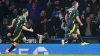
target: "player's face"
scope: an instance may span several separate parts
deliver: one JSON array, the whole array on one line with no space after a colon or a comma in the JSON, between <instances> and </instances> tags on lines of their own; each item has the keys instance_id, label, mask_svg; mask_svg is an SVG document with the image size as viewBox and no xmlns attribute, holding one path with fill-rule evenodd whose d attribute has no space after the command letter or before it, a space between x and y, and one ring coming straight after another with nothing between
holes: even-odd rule
<instances>
[{"instance_id":1,"label":"player's face","mask_svg":"<svg viewBox=\"0 0 100 56\"><path fill-rule=\"evenodd\" d=\"M28 15L28 11L24 14L26 14L27 17Z\"/></svg>"},{"instance_id":2,"label":"player's face","mask_svg":"<svg viewBox=\"0 0 100 56\"><path fill-rule=\"evenodd\" d=\"M78 8L79 4L77 3L76 2L75 7Z\"/></svg>"}]
</instances>

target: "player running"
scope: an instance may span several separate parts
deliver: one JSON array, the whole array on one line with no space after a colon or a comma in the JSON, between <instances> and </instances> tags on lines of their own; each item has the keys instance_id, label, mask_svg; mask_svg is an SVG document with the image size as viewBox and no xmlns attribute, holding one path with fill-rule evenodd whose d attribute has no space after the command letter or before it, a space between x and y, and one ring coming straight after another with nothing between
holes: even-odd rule
<instances>
[{"instance_id":1,"label":"player running","mask_svg":"<svg viewBox=\"0 0 100 56\"><path fill-rule=\"evenodd\" d=\"M72 7L68 9L68 11L65 17L65 19L68 25L69 33L72 35L66 39L61 41L62 43L62 47L64 47L65 42L69 42L72 38L70 37L75 37L73 38L77 40L79 37L80 41L81 39L82 45L86 45L89 44L83 41L81 35L80 37L80 32L78 28L76 26L75 21L76 21L81 25L79 26L83 26L83 25L79 18L79 11L77 9L79 5L77 1L75 1L72 3Z\"/></svg>"},{"instance_id":2,"label":"player running","mask_svg":"<svg viewBox=\"0 0 100 56\"><path fill-rule=\"evenodd\" d=\"M15 29L13 35L14 39L12 41L11 48L4 53L9 54L10 54L11 51L15 48L17 48L15 47L19 44L17 44L20 39L23 39L21 40L26 41L26 38L22 32L22 29L28 31L33 32L33 29L29 29L25 26L27 21L26 17L28 16L28 10L27 9L23 9L22 13L23 11L23 15L16 18L15 21L16 22ZM14 23L13 21L12 23Z\"/></svg>"}]
</instances>

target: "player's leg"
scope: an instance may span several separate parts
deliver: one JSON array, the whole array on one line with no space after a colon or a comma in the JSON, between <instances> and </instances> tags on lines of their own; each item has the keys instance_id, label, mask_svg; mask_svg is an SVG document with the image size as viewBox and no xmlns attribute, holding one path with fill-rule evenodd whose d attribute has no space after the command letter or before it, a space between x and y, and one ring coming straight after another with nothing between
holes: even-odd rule
<instances>
[{"instance_id":1,"label":"player's leg","mask_svg":"<svg viewBox=\"0 0 100 56\"><path fill-rule=\"evenodd\" d=\"M72 36L69 37L64 40L64 43L71 43L72 39Z\"/></svg>"},{"instance_id":2,"label":"player's leg","mask_svg":"<svg viewBox=\"0 0 100 56\"><path fill-rule=\"evenodd\" d=\"M68 32L71 31L67 28L65 31L65 38L64 42L67 43L71 43L72 41L72 35Z\"/></svg>"},{"instance_id":3,"label":"player's leg","mask_svg":"<svg viewBox=\"0 0 100 56\"><path fill-rule=\"evenodd\" d=\"M71 43L73 37L72 36L69 32L70 30L65 34L68 34L68 37L65 39L61 40L62 47L64 47L64 44L67 43Z\"/></svg>"},{"instance_id":4,"label":"player's leg","mask_svg":"<svg viewBox=\"0 0 100 56\"><path fill-rule=\"evenodd\" d=\"M78 30L77 28L78 40L79 38L80 42L84 42L80 34L79 28Z\"/></svg>"},{"instance_id":5,"label":"player's leg","mask_svg":"<svg viewBox=\"0 0 100 56\"><path fill-rule=\"evenodd\" d=\"M18 46L17 42L12 42L10 49L9 49L4 53L6 54L10 54L11 51L16 48L17 44Z\"/></svg>"},{"instance_id":6,"label":"player's leg","mask_svg":"<svg viewBox=\"0 0 100 56\"><path fill-rule=\"evenodd\" d=\"M77 31L77 29L76 26L72 34L72 35L75 40L78 40Z\"/></svg>"},{"instance_id":7,"label":"player's leg","mask_svg":"<svg viewBox=\"0 0 100 56\"><path fill-rule=\"evenodd\" d=\"M80 40L82 46L83 45L84 46L88 44L89 43L84 42L80 34L79 28L78 30L77 28L78 39Z\"/></svg>"},{"instance_id":8,"label":"player's leg","mask_svg":"<svg viewBox=\"0 0 100 56\"><path fill-rule=\"evenodd\" d=\"M62 41L62 47L64 47L64 44L67 43L71 43L72 42L72 38L76 39L77 40L78 39L77 34L78 33L72 33L71 36L70 35L67 39L63 40Z\"/></svg>"},{"instance_id":9,"label":"player's leg","mask_svg":"<svg viewBox=\"0 0 100 56\"><path fill-rule=\"evenodd\" d=\"M68 33L66 34L68 35L66 39L65 37L64 43L71 43L72 42L72 38L73 38L72 34Z\"/></svg>"},{"instance_id":10,"label":"player's leg","mask_svg":"<svg viewBox=\"0 0 100 56\"><path fill-rule=\"evenodd\" d=\"M18 47L18 43L17 42L20 36L20 32L19 34L14 34L14 39L12 41L10 49L9 49L4 53L9 54L10 54L11 51L16 48L17 45Z\"/></svg>"},{"instance_id":11,"label":"player's leg","mask_svg":"<svg viewBox=\"0 0 100 56\"><path fill-rule=\"evenodd\" d=\"M73 40L70 38L78 39L77 34L75 33L77 33L75 24L73 24L73 25L69 27L69 34L72 36L70 36L66 39L61 41L62 43L62 47L64 47L65 42L69 42Z\"/></svg>"},{"instance_id":12,"label":"player's leg","mask_svg":"<svg viewBox=\"0 0 100 56\"><path fill-rule=\"evenodd\" d=\"M21 33L20 37L24 44L25 42L26 44L27 40L23 33Z\"/></svg>"},{"instance_id":13,"label":"player's leg","mask_svg":"<svg viewBox=\"0 0 100 56\"><path fill-rule=\"evenodd\" d=\"M76 39L77 41L78 38L77 33L77 29L74 23L72 30L71 28L70 32L71 36L69 37Z\"/></svg>"}]
</instances>

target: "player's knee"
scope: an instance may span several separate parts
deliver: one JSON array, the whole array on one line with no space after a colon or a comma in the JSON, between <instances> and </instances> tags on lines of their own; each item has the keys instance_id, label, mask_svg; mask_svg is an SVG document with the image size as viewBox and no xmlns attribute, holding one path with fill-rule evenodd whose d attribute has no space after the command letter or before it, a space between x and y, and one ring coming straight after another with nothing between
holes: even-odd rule
<instances>
[{"instance_id":1,"label":"player's knee","mask_svg":"<svg viewBox=\"0 0 100 56\"><path fill-rule=\"evenodd\" d=\"M24 41L22 42L27 42L25 41L27 40L25 36L22 40Z\"/></svg>"},{"instance_id":2,"label":"player's knee","mask_svg":"<svg viewBox=\"0 0 100 56\"><path fill-rule=\"evenodd\" d=\"M14 42L11 44L16 47L17 45L18 47L18 43Z\"/></svg>"},{"instance_id":3,"label":"player's knee","mask_svg":"<svg viewBox=\"0 0 100 56\"><path fill-rule=\"evenodd\" d=\"M80 35L80 32L78 28L77 30L77 34Z\"/></svg>"},{"instance_id":4,"label":"player's knee","mask_svg":"<svg viewBox=\"0 0 100 56\"><path fill-rule=\"evenodd\" d=\"M76 39L78 39L77 34L72 34L72 36Z\"/></svg>"}]
</instances>

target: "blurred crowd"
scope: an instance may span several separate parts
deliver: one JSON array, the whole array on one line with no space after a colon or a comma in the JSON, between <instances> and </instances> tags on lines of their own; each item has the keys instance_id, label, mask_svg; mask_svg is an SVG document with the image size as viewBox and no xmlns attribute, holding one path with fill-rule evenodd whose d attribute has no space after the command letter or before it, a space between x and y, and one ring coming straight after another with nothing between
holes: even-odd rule
<instances>
[{"instance_id":1,"label":"blurred crowd","mask_svg":"<svg viewBox=\"0 0 100 56\"><path fill-rule=\"evenodd\" d=\"M67 27L66 26L66 23L67 22L65 22L64 17L66 13L66 10L72 6L72 3L74 0L0 0L0 32L1 38L5 40L6 37L7 39L7 36L11 36L10 32L11 34L13 30L14 29L8 30L7 27L9 25L11 25L12 20L17 17L17 16L22 15L22 9L24 8L28 9L29 14L28 18L28 22L27 24L34 29L34 32L32 33L28 33L30 32L23 31L26 37L35 37L36 39L37 35L38 34L39 34L47 36L48 37L44 39L46 39L50 38L51 39L55 39L56 37L59 38L63 38L65 34L65 32L61 27L62 23L65 23L63 26ZM80 14L80 18L83 24L83 27L80 27L81 35L84 36L95 36L100 35L100 27L99 29L100 21L100 1L98 0L75 0L78 1L79 3L79 7L78 9Z\"/></svg>"}]
</instances>

